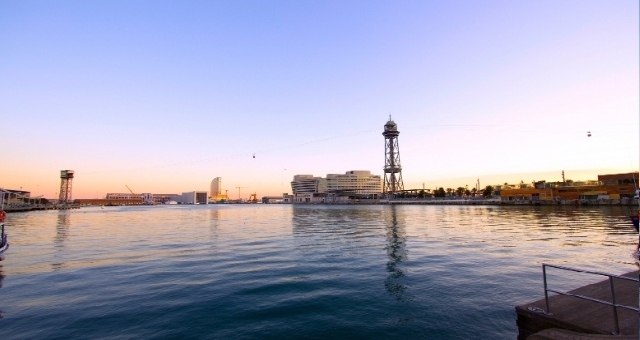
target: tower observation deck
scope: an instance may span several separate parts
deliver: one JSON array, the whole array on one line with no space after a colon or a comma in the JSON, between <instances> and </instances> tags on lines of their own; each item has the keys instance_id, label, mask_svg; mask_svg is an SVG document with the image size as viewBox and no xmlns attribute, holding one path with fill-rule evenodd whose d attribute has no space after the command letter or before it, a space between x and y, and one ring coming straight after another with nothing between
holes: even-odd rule
<instances>
[{"instance_id":1,"label":"tower observation deck","mask_svg":"<svg viewBox=\"0 0 640 340\"><path fill-rule=\"evenodd\" d=\"M383 194L389 195L404 190L401 171L402 171L398 142L398 138L399 132L396 124L389 116L389 121L384 126L384 132L382 133L385 138L385 162L384 171Z\"/></svg>"}]
</instances>

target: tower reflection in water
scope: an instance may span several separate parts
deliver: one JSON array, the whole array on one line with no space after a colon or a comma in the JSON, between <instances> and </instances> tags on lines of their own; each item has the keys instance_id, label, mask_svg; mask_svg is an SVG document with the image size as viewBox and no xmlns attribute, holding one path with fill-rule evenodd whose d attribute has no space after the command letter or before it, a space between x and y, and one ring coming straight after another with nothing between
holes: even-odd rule
<instances>
[{"instance_id":1,"label":"tower reflection in water","mask_svg":"<svg viewBox=\"0 0 640 340\"><path fill-rule=\"evenodd\" d=\"M398 301L408 301L407 290L407 286L404 282L405 274L402 269L402 262L407 261L406 238L406 232L403 220L398 218L399 213L398 209L394 204L388 207L385 216L386 234L387 244L386 249L388 257L386 268L389 274L385 282L385 287L388 293Z\"/></svg>"},{"instance_id":2,"label":"tower reflection in water","mask_svg":"<svg viewBox=\"0 0 640 340\"><path fill-rule=\"evenodd\" d=\"M63 258L64 250L65 247L64 242L67 240L70 223L70 212L66 211L60 211L57 221L56 228L56 235L53 240L56 251L53 257L53 261L51 265L53 270L59 270L65 268L65 262Z\"/></svg>"}]
</instances>

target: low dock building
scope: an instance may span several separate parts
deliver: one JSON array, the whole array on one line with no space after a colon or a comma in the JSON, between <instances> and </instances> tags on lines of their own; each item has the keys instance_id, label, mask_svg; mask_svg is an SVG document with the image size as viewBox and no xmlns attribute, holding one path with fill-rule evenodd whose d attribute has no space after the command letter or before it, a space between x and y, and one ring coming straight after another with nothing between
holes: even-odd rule
<instances>
[{"instance_id":1,"label":"low dock building","mask_svg":"<svg viewBox=\"0 0 640 340\"><path fill-rule=\"evenodd\" d=\"M636 194L638 179L638 172L631 173L599 175L597 181L572 182L573 181L561 182L552 182L540 181L532 184L506 185L500 186L499 190L501 199L506 202L513 201L546 201L546 202L574 200L628 200L633 198Z\"/></svg>"}]
</instances>

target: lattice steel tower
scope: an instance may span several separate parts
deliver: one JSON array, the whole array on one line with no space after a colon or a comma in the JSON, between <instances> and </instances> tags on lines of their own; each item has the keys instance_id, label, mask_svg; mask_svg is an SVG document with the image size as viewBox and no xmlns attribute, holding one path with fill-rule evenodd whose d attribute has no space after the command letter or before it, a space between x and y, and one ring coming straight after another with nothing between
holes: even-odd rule
<instances>
[{"instance_id":1,"label":"lattice steel tower","mask_svg":"<svg viewBox=\"0 0 640 340\"><path fill-rule=\"evenodd\" d=\"M384 173L383 194L392 194L404 190L401 172L400 153L399 154L398 138L399 132L396 124L389 116L389 120L384 127L385 131L382 133L385 138L385 162Z\"/></svg>"},{"instance_id":2,"label":"lattice steel tower","mask_svg":"<svg viewBox=\"0 0 640 340\"><path fill-rule=\"evenodd\" d=\"M74 170L61 170L61 176L60 174L61 181L59 197L59 204L68 204L72 202L72 182L74 175Z\"/></svg>"}]
</instances>

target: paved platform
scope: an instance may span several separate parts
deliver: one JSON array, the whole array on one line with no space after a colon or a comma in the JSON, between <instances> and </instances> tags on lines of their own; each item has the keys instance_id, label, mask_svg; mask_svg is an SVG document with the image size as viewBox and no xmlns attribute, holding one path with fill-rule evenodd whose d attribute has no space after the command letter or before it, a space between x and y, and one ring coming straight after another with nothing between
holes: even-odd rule
<instances>
[{"instance_id":1,"label":"paved platform","mask_svg":"<svg viewBox=\"0 0 640 340\"><path fill-rule=\"evenodd\" d=\"M610 335L615 334L615 325L613 307L606 305L570 296L559 295L550 293L549 302L551 315L545 314L546 306L544 298L528 303L516 307L517 323L519 330L518 340L523 340L532 335L546 329L554 328L567 330L580 333ZM617 304L638 307L640 288L638 282L614 278L614 286ZM630 336L637 339L639 332L639 312L617 307L620 335ZM611 302L611 291L608 279L603 281L581 287L569 293L582 295L605 301ZM638 270L621 275L638 279L640 274ZM574 339L565 337L560 339Z\"/></svg>"},{"instance_id":2,"label":"paved platform","mask_svg":"<svg viewBox=\"0 0 640 340\"><path fill-rule=\"evenodd\" d=\"M534 334L526 338L526 340L634 340L638 339L638 335L614 335L592 334L587 334L552 328L553 329L547 329L540 332Z\"/></svg>"}]
</instances>

